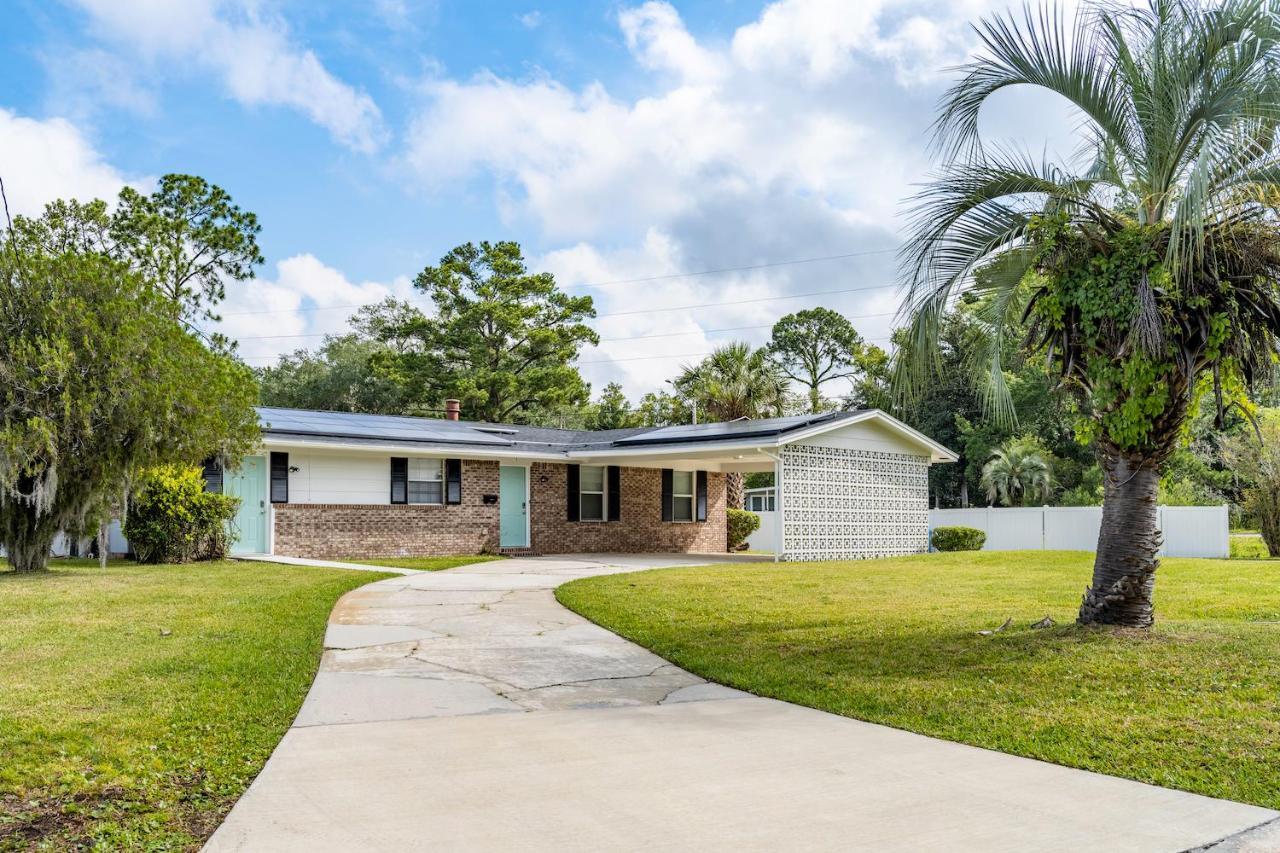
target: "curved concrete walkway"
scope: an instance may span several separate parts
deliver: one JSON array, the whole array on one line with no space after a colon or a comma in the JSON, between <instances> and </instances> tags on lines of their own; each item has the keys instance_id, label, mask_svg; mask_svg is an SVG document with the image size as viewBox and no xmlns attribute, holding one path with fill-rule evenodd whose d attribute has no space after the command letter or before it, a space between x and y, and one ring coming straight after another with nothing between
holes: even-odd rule
<instances>
[{"instance_id":1,"label":"curved concrete walkway","mask_svg":"<svg viewBox=\"0 0 1280 853\"><path fill-rule=\"evenodd\" d=\"M772 850L1179 851L1204 845L1277 818L1274 812L964 746L753 696L707 682L561 608L552 588L575 577L702 562L707 558L648 556L514 559L379 581L347 594L332 612L321 669L292 729L205 849L213 851L602 850Z\"/></svg>"}]
</instances>

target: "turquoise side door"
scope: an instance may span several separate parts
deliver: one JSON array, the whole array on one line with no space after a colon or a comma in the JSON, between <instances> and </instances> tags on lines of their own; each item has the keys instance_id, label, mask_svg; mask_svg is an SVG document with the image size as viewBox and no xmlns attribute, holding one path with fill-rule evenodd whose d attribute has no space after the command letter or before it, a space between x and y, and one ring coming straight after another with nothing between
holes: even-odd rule
<instances>
[{"instance_id":1,"label":"turquoise side door","mask_svg":"<svg viewBox=\"0 0 1280 853\"><path fill-rule=\"evenodd\" d=\"M245 457L236 471L227 471L224 477L224 494L240 498L240 504L233 522L233 535L238 538L231 545L232 553L265 553L267 549L266 522L267 518L266 493L266 458L261 456Z\"/></svg>"},{"instance_id":2,"label":"turquoise side door","mask_svg":"<svg viewBox=\"0 0 1280 853\"><path fill-rule=\"evenodd\" d=\"M527 515L527 468L520 466L500 466L499 508L500 512L500 546L506 548L521 548L528 547Z\"/></svg>"}]
</instances>

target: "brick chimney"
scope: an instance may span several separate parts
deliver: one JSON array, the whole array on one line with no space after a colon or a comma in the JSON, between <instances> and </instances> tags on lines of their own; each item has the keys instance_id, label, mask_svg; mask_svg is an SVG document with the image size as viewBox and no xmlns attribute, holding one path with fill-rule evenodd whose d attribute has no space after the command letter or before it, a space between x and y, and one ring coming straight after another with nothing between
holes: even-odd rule
<instances>
[{"instance_id":1,"label":"brick chimney","mask_svg":"<svg viewBox=\"0 0 1280 853\"><path fill-rule=\"evenodd\" d=\"M460 401L456 399L449 399L445 401L445 418L452 421L460 421Z\"/></svg>"}]
</instances>

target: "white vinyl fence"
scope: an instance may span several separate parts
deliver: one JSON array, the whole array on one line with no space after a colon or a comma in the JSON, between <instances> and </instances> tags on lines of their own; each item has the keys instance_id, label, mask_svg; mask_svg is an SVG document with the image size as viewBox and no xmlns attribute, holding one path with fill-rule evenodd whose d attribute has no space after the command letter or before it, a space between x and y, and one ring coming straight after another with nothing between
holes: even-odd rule
<instances>
[{"instance_id":1,"label":"white vinyl fence","mask_svg":"<svg viewBox=\"0 0 1280 853\"><path fill-rule=\"evenodd\" d=\"M773 552L775 547L776 529L775 511L756 511L761 520L760 527L751 533L747 539L748 548L753 551Z\"/></svg>"},{"instance_id":2,"label":"white vinyl fence","mask_svg":"<svg viewBox=\"0 0 1280 853\"><path fill-rule=\"evenodd\" d=\"M930 528L959 525L978 528L987 534L984 550L1080 550L1093 551L1096 547L1101 519L1101 507L1040 507L1036 508L994 508L938 509L930 510ZM1165 506L1158 507L1158 524L1163 533L1164 542L1160 553L1166 556L1224 558L1229 557L1229 529L1228 506L1205 507Z\"/></svg>"}]
</instances>

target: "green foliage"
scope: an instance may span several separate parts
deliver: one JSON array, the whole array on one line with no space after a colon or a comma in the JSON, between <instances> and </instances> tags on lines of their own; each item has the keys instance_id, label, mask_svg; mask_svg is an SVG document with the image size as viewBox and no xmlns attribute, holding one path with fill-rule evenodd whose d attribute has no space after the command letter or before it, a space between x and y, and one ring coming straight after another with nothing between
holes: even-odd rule
<instances>
[{"instance_id":1,"label":"green foliage","mask_svg":"<svg viewBox=\"0 0 1280 853\"><path fill-rule=\"evenodd\" d=\"M641 419L639 413L632 410L620 384L615 381L606 385L595 408L592 428L603 430L620 429L641 426Z\"/></svg>"},{"instance_id":2,"label":"green foliage","mask_svg":"<svg viewBox=\"0 0 1280 853\"><path fill-rule=\"evenodd\" d=\"M52 256L67 253L104 255L127 266L169 303L174 315L188 321L216 318L212 308L225 297L225 280L244 281L255 277L254 267L264 262L255 239L260 229L255 215L236 206L227 192L197 176L168 174L161 177L156 191L146 196L128 186L121 190L113 214L100 199L88 203L60 200L51 203L39 219L18 218L13 225L21 240Z\"/></svg>"},{"instance_id":3,"label":"green foliage","mask_svg":"<svg viewBox=\"0 0 1280 853\"><path fill-rule=\"evenodd\" d=\"M769 350L786 376L807 389L809 413L818 413L831 407L822 399L821 386L838 379L855 379L863 370L864 343L852 324L841 314L823 306L786 315L774 323Z\"/></svg>"},{"instance_id":4,"label":"green foliage","mask_svg":"<svg viewBox=\"0 0 1280 853\"><path fill-rule=\"evenodd\" d=\"M1051 465L1047 458L1051 456L1040 441L1032 436L1024 436L1007 442L995 450L983 468L981 482L987 498L992 503L997 501L1004 506L1025 506L1028 501L1034 503L1048 501L1052 485Z\"/></svg>"},{"instance_id":5,"label":"green foliage","mask_svg":"<svg viewBox=\"0 0 1280 853\"><path fill-rule=\"evenodd\" d=\"M981 470L997 448L1022 434L1035 435L1043 444L1056 486L1068 492L1080 485L1083 473L1095 464L1093 448L1077 439L1078 407L1070 396L1055 393L1054 383L1043 368L1043 360L1024 357L1017 344L1026 331L1019 324L1006 337L1001 365L1002 383L1012 397L1020 419L1016 425L984 416L984 385L988 378L973 368L984 359L984 302L968 293L941 320L939 346L940 371L913 399L888 411L958 453L960 460L954 464L930 466L930 493L941 506L959 506L977 503L982 495ZM914 342L903 330L894 336L900 353L910 359Z\"/></svg>"},{"instance_id":6,"label":"green foliage","mask_svg":"<svg viewBox=\"0 0 1280 853\"><path fill-rule=\"evenodd\" d=\"M967 551L980 551L985 543L986 534L982 530L965 526L940 526L933 529L931 536L931 544L936 550L944 552Z\"/></svg>"},{"instance_id":7,"label":"green foliage","mask_svg":"<svg viewBox=\"0 0 1280 853\"><path fill-rule=\"evenodd\" d=\"M56 531L83 529L86 516L120 500L130 479L149 467L172 462L191 463L217 454L240 455L256 440L258 427L252 405L257 391L248 368L209 349L183 328L162 290L123 261L66 236L91 228L93 221L65 219L66 205L38 223L23 220L15 238L0 241L0 538L13 565L26 571L44 567ZM52 245L28 238L32 231L62 237Z\"/></svg>"},{"instance_id":8,"label":"green foliage","mask_svg":"<svg viewBox=\"0 0 1280 853\"><path fill-rule=\"evenodd\" d=\"M1271 94L1280 84L1280 24L1267 4L1229 2L1221 4L1104 4L1076 19L1032 11L991 16L978 26L989 49L975 56L947 95L936 127L946 161L938 178L918 194L911 237L904 254L913 324L894 378L906 398L920 395L947 358L939 349L947 311L960 294L973 294L981 306L979 355L969 367L986 375L983 411L1009 423L1017 407L1005 375L1010 342L1025 336L1027 353L1047 360L1077 402L1085 440L1093 440L1110 464L1163 466L1173 452L1208 377L1220 422L1239 389L1273 373L1280 314L1280 230L1276 225L1278 153ZM1011 148L980 145L978 114L988 98L1006 87L1032 85L1060 96L1086 116L1093 157L1085 169L1038 160Z\"/></svg>"},{"instance_id":9,"label":"green foliage","mask_svg":"<svg viewBox=\"0 0 1280 853\"><path fill-rule=\"evenodd\" d=\"M374 362L378 355L389 352L387 345L357 332L339 336L331 336L314 352L300 349L289 355L282 356L276 364L259 370L260 400L262 405L333 411L345 411L378 414L404 414L408 408L408 389L394 377L375 368Z\"/></svg>"},{"instance_id":10,"label":"green foliage","mask_svg":"<svg viewBox=\"0 0 1280 853\"><path fill-rule=\"evenodd\" d=\"M374 359L375 367L407 390L407 406L421 410L441 409L445 398L460 399L464 418L491 422L522 421L534 410L586 404L590 390L573 364L583 344L598 344L598 336L584 321L596 315L591 296L572 297L559 290L551 273L528 273L519 245L513 242L482 243L478 246L468 243L449 251L436 266L428 266L415 278L415 287L433 300L436 314L430 318L416 311L386 322L376 331L381 341L400 343Z\"/></svg>"},{"instance_id":11,"label":"green foliage","mask_svg":"<svg viewBox=\"0 0 1280 853\"><path fill-rule=\"evenodd\" d=\"M730 507L726 510L727 514L727 540L729 550L736 550L741 544L745 542L751 533L759 529L761 522L760 516L753 512Z\"/></svg>"},{"instance_id":12,"label":"green foliage","mask_svg":"<svg viewBox=\"0 0 1280 853\"><path fill-rule=\"evenodd\" d=\"M1243 507L1257 525L1270 554L1280 554L1280 409L1263 409L1257 415L1257 434L1242 431L1224 441L1222 452L1224 459L1235 475L1247 484L1243 490Z\"/></svg>"},{"instance_id":13,"label":"green foliage","mask_svg":"<svg viewBox=\"0 0 1280 853\"><path fill-rule=\"evenodd\" d=\"M129 187L122 188L110 231L119 248L146 280L151 281L186 318L217 318L212 308L225 297L225 280L244 281L254 277L254 267L264 262L255 239L261 230L255 215L236 206L227 192L197 176L169 174L162 177L155 192L145 196Z\"/></svg>"},{"instance_id":14,"label":"green foliage","mask_svg":"<svg viewBox=\"0 0 1280 853\"><path fill-rule=\"evenodd\" d=\"M774 473L771 471L763 472L751 472L744 475L744 489L752 489L766 487L770 487L774 485Z\"/></svg>"},{"instance_id":15,"label":"green foliage","mask_svg":"<svg viewBox=\"0 0 1280 853\"><path fill-rule=\"evenodd\" d=\"M663 391L647 392L641 399L636 411L640 426L655 427L692 423L692 411L685 400Z\"/></svg>"},{"instance_id":16,"label":"green foliage","mask_svg":"<svg viewBox=\"0 0 1280 853\"><path fill-rule=\"evenodd\" d=\"M135 483L123 531L139 561L145 563L185 563L194 561L220 559L226 556L230 543L228 524L234 516L240 499L206 491L200 468L167 464L148 470Z\"/></svg>"},{"instance_id":17,"label":"green foliage","mask_svg":"<svg viewBox=\"0 0 1280 853\"><path fill-rule=\"evenodd\" d=\"M718 348L697 365L685 365L673 384L684 397L697 402L700 421L729 421L745 417L754 419L783 415L787 397L787 378L765 348L753 349L746 343L736 342Z\"/></svg>"}]
</instances>

